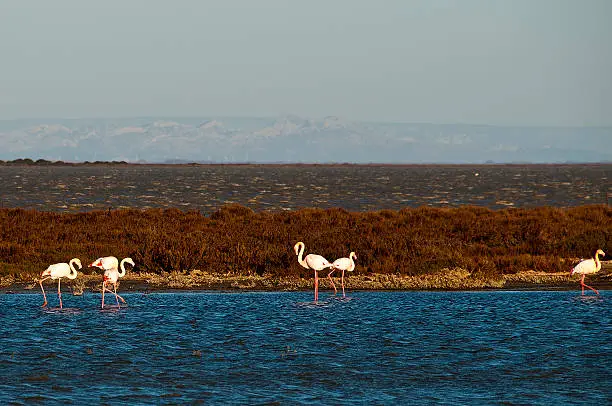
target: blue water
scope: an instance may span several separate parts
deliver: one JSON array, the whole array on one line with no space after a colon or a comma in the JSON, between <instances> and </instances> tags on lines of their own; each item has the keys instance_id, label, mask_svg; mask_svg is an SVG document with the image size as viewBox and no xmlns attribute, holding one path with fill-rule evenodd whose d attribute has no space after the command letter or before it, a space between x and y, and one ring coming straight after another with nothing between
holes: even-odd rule
<instances>
[{"instance_id":1,"label":"blue water","mask_svg":"<svg viewBox=\"0 0 612 406\"><path fill-rule=\"evenodd\" d=\"M0 404L71 404L511 404L609 404L612 400L612 291L582 298L579 291L564 292L351 292L345 301L321 292L319 305L312 304L312 292L286 293L124 293L128 308L100 311L98 293L77 297L64 294L64 311L40 309L41 294L0 294ZM57 296L49 295L50 306L57 306Z\"/></svg>"}]
</instances>

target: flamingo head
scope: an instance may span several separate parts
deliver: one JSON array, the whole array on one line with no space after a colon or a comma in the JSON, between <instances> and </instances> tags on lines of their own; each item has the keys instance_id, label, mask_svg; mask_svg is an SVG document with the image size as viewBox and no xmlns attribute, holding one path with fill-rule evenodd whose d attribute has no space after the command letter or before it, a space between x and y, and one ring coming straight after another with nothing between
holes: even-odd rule
<instances>
[{"instance_id":1,"label":"flamingo head","mask_svg":"<svg viewBox=\"0 0 612 406\"><path fill-rule=\"evenodd\" d=\"M294 250L296 255L299 255L299 250L301 245L304 245L303 242L299 242L294 245Z\"/></svg>"},{"instance_id":2,"label":"flamingo head","mask_svg":"<svg viewBox=\"0 0 612 406\"><path fill-rule=\"evenodd\" d=\"M598 253L599 255L604 256L606 255L604 251L602 249L598 249L596 252L596 256Z\"/></svg>"},{"instance_id":3,"label":"flamingo head","mask_svg":"<svg viewBox=\"0 0 612 406\"><path fill-rule=\"evenodd\" d=\"M349 257L355 259L357 259L358 258L355 252L351 252Z\"/></svg>"}]
</instances>

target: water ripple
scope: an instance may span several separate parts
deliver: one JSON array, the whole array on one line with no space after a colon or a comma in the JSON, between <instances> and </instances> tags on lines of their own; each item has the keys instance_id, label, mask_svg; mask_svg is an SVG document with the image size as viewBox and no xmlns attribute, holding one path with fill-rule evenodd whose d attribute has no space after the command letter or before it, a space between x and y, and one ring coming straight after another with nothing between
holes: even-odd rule
<instances>
[{"instance_id":1,"label":"water ripple","mask_svg":"<svg viewBox=\"0 0 612 406\"><path fill-rule=\"evenodd\" d=\"M98 310L99 294L65 298L70 311L49 311L39 308L40 298L34 294L0 295L0 368L0 403L82 404L87 403L203 403L396 404L493 404L531 404L606 403L612 382L609 339L612 328L608 291L599 296L582 297L575 292L354 292L348 300L340 300L321 292L321 304L309 302L312 292L284 293L177 293L125 294L129 307L111 312Z\"/></svg>"},{"instance_id":2,"label":"water ripple","mask_svg":"<svg viewBox=\"0 0 612 406\"><path fill-rule=\"evenodd\" d=\"M596 165L503 165L481 166L458 165L452 166L284 166L262 165L227 166L79 166L77 170L69 166L0 166L0 206L5 207L21 207L48 211L75 212L127 207L140 208L178 208L196 210L209 213L228 203L236 203L258 210L289 210L307 207L341 207L355 212L420 206L451 207L473 205L494 208L547 206L564 207L607 203L612 190L609 180L612 176L612 164Z\"/></svg>"}]
</instances>

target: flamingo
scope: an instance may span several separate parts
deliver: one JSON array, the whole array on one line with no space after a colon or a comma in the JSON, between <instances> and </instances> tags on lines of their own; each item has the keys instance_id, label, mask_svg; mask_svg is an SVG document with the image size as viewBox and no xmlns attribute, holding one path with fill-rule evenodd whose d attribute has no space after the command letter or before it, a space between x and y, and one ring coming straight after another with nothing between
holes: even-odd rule
<instances>
[{"instance_id":1,"label":"flamingo","mask_svg":"<svg viewBox=\"0 0 612 406\"><path fill-rule=\"evenodd\" d=\"M298 257L298 261L300 265L307 269L313 269L315 274L314 294L314 298L315 302L318 301L318 272L326 268L332 267L332 264L328 260L323 257L319 255L313 254L308 254L304 259L302 256L306 245L302 242L295 243L294 250Z\"/></svg>"},{"instance_id":2,"label":"flamingo","mask_svg":"<svg viewBox=\"0 0 612 406\"><path fill-rule=\"evenodd\" d=\"M115 295L118 307L120 307L119 298L124 304L125 301L116 291L117 290L118 278L125 276L126 270L124 265L126 262L134 266L135 264L131 258L125 258L121 261L120 266L121 271L118 270L118 259L112 255L108 257L103 257L99 258L90 264L89 267L97 267L104 270L104 277L102 288L102 303L101 308L104 308L104 296L106 291ZM111 291L107 288L107 284L112 284L115 290Z\"/></svg>"},{"instance_id":3,"label":"flamingo","mask_svg":"<svg viewBox=\"0 0 612 406\"><path fill-rule=\"evenodd\" d=\"M586 275L598 272L601 268L601 264L598 255L605 256L605 252L599 248L595 254L594 258L584 260L579 263L570 271L570 275L577 274L583 275L580 282L582 289L582 295L584 295L584 286L592 290L599 295L598 291L590 286L584 284L584 280Z\"/></svg>"},{"instance_id":4,"label":"flamingo","mask_svg":"<svg viewBox=\"0 0 612 406\"><path fill-rule=\"evenodd\" d=\"M337 270L342 270L342 276L341 281L342 287L343 297L345 297L344 281L344 275L345 271L352 272L355 268L354 259L357 259L355 252L351 252L348 259L345 257L337 259L332 263L332 271L328 275L328 277L332 283L332 285L334 288L336 294L337 290L331 278L331 274Z\"/></svg>"},{"instance_id":5,"label":"flamingo","mask_svg":"<svg viewBox=\"0 0 612 406\"><path fill-rule=\"evenodd\" d=\"M44 300L42 307L44 307L48 304L45 292L42 283L49 278L58 280L58 293L60 308L61 310L63 307L61 296L61 278L66 277L73 280L77 277L77 270L74 268L73 263L77 265L80 270L82 268L81 261L77 258L73 258L67 263L58 263L50 265L46 270L41 273L41 278L39 282L43 294Z\"/></svg>"}]
</instances>

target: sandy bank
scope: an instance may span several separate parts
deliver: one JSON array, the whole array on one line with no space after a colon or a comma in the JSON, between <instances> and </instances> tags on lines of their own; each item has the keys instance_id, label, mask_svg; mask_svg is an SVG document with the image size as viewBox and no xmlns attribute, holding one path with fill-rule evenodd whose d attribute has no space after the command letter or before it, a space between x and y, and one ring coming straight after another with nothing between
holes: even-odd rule
<instances>
[{"instance_id":1,"label":"sandy bank","mask_svg":"<svg viewBox=\"0 0 612 406\"><path fill-rule=\"evenodd\" d=\"M408 276L384 274L350 274L345 279L345 287L349 290L397 290L401 291L434 290L449 291L466 290L579 290L579 278L575 276L571 277L566 273L548 273L529 271L487 278L480 278L463 269L446 269L436 273L420 276ZM252 275L219 275L196 270L191 272L173 272L160 274L136 273L129 274L121 280L119 290L124 291L139 291L143 292L176 290L183 291L213 290L244 291L305 291L313 289L313 278L283 278ZM100 292L102 275L95 274L81 275L74 281L67 280L61 281L64 291L79 295L85 292ZM40 293L39 284L32 280L25 281L12 278L3 278L0 282L0 292L6 293L27 292ZM612 289L612 274L601 272L587 277L585 282L597 289ZM325 278L320 278L320 290L333 290L330 282ZM340 291L341 282L340 277L332 279ZM46 289L52 289L54 282L45 282Z\"/></svg>"}]
</instances>

